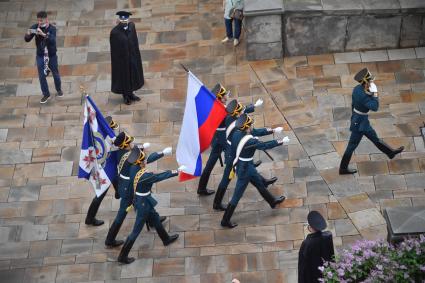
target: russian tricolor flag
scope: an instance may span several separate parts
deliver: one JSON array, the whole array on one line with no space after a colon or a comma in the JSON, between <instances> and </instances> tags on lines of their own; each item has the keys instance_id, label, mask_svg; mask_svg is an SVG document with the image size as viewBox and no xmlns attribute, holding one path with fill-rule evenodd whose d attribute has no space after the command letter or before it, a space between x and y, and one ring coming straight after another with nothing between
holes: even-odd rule
<instances>
[{"instance_id":1,"label":"russian tricolor flag","mask_svg":"<svg viewBox=\"0 0 425 283\"><path fill-rule=\"evenodd\" d=\"M177 163L186 167L184 171L180 172L179 181L185 181L200 176L202 172L202 160L201 153L209 147L217 128L225 117L226 113L225 107L221 102L216 99L215 95L211 93L195 75L189 71L188 76L187 96L182 125L176 152Z\"/></svg>"}]
</instances>

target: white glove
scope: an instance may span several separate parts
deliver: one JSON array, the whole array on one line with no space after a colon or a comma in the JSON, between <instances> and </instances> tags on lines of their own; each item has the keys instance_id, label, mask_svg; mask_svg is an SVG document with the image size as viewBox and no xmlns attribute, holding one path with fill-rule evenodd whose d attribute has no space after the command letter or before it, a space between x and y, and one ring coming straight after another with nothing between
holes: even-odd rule
<instances>
[{"instance_id":1,"label":"white glove","mask_svg":"<svg viewBox=\"0 0 425 283\"><path fill-rule=\"evenodd\" d=\"M273 129L273 132L276 133L281 133L283 131L283 127L277 127Z\"/></svg>"},{"instance_id":2,"label":"white glove","mask_svg":"<svg viewBox=\"0 0 425 283\"><path fill-rule=\"evenodd\" d=\"M255 102L254 107L258 107L262 105L263 104L263 100L261 99L259 99Z\"/></svg>"},{"instance_id":3,"label":"white glove","mask_svg":"<svg viewBox=\"0 0 425 283\"><path fill-rule=\"evenodd\" d=\"M285 136L281 141L284 143L289 143L290 141L289 137L287 136Z\"/></svg>"},{"instance_id":4,"label":"white glove","mask_svg":"<svg viewBox=\"0 0 425 283\"><path fill-rule=\"evenodd\" d=\"M145 149L149 148L151 144L149 143L143 143L143 148Z\"/></svg>"},{"instance_id":5,"label":"white glove","mask_svg":"<svg viewBox=\"0 0 425 283\"><path fill-rule=\"evenodd\" d=\"M188 168L184 165L181 165L177 170L180 172L185 170Z\"/></svg>"},{"instance_id":6,"label":"white glove","mask_svg":"<svg viewBox=\"0 0 425 283\"><path fill-rule=\"evenodd\" d=\"M161 152L165 155L171 155L172 151L172 147L167 147Z\"/></svg>"},{"instance_id":7,"label":"white glove","mask_svg":"<svg viewBox=\"0 0 425 283\"><path fill-rule=\"evenodd\" d=\"M377 93L378 92L377 87L372 81L370 84L369 91L373 93Z\"/></svg>"}]
</instances>

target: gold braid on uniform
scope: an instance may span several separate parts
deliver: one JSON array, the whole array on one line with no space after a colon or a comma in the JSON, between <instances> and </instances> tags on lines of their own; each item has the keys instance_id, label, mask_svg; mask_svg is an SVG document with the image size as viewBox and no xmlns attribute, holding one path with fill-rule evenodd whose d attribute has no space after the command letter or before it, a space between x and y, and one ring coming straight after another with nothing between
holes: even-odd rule
<instances>
[{"instance_id":1,"label":"gold braid on uniform","mask_svg":"<svg viewBox=\"0 0 425 283\"><path fill-rule=\"evenodd\" d=\"M134 138L126 134L125 135L124 141L119 145L120 150L121 149L123 149L127 147L134 139Z\"/></svg>"},{"instance_id":2,"label":"gold braid on uniform","mask_svg":"<svg viewBox=\"0 0 425 283\"><path fill-rule=\"evenodd\" d=\"M135 164L140 165L145 158L145 154L144 151L140 151L140 153L139 157L135 162Z\"/></svg>"},{"instance_id":3,"label":"gold braid on uniform","mask_svg":"<svg viewBox=\"0 0 425 283\"><path fill-rule=\"evenodd\" d=\"M372 77L370 72L368 71L362 80L363 83L368 83L370 81L371 77Z\"/></svg>"},{"instance_id":4,"label":"gold braid on uniform","mask_svg":"<svg viewBox=\"0 0 425 283\"><path fill-rule=\"evenodd\" d=\"M243 109L243 105L242 104L238 102L237 106L233 112L232 111L231 116L235 116L239 114L240 114Z\"/></svg>"},{"instance_id":5,"label":"gold braid on uniform","mask_svg":"<svg viewBox=\"0 0 425 283\"><path fill-rule=\"evenodd\" d=\"M118 128L118 124L113 120L111 120L110 124L109 124L112 129L117 129Z\"/></svg>"},{"instance_id":6,"label":"gold braid on uniform","mask_svg":"<svg viewBox=\"0 0 425 283\"><path fill-rule=\"evenodd\" d=\"M119 163L117 167L118 169L118 174L120 173L125 162L126 161L130 154L130 152L128 152L124 154L121 158Z\"/></svg>"},{"instance_id":7,"label":"gold braid on uniform","mask_svg":"<svg viewBox=\"0 0 425 283\"><path fill-rule=\"evenodd\" d=\"M220 90L217 94L216 96L221 99L225 94L226 93L226 89L222 86L221 86Z\"/></svg>"},{"instance_id":8,"label":"gold braid on uniform","mask_svg":"<svg viewBox=\"0 0 425 283\"><path fill-rule=\"evenodd\" d=\"M139 181L142 176L146 171L146 169L145 168L141 168L136 174L133 183L133 187L134 193L135 193L137 189L137 185ZM128 212L134 207L132 203L131 205L130 205L126 208L126 212Z\"/></svg>"}]
</instances>

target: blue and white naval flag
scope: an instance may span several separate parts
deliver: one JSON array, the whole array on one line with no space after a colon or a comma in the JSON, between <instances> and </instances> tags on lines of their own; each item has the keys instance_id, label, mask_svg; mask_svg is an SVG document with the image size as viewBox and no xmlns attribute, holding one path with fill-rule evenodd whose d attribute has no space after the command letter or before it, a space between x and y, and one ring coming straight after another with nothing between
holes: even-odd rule
<instances>
[{"instance_id":1,"label":"blue and white naval flag","mask_svg":"<svg viewBox=\"0 0 425 283\"><path fill-rule=\"evenodd\" d=\"M93 101L89 96L86 95L84 111L84 120L83 133L80 156L78 177L88 179L92 184L95 190L96 195L99 196L106 191L117 174L117 161L115 152L110 152L115 135L113 131Z\"/></svg>"}]
</instances>

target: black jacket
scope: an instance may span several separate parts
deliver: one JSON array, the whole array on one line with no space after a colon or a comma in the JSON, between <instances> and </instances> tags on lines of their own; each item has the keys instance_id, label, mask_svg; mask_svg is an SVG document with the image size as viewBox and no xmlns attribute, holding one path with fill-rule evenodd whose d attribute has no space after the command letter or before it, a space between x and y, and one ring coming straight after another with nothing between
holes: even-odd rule
<instances>
[{"instance_id":1,"label":"black jacket","mask_svg":"<svg viewBox=\"0 0 425 283\"><path fill-rule=\"evenodd\" d=\"M308 235L301 245L299 253L298 270L298 283L315 283L319 282L318 279L322 277L322 274L318 267L323 265L323 260L328 261L333 260L334 250L332 236L331 232L320 232L320 231Z\"/></svg>"},{"instance_id":2,"label":"black jacket","mask_svg":"<svg viewBox=\"0 0 425 283\"><path fill-rule=\"evenodd\" d=\"M45 39L42 35L29 34L31 35L25 34L24 38L26 42L30 42L35 36L35 41L37 49L36 53L38 57L39 56L44 56L44 50L45 46L47 46L49 58L55 56L57 51L56 42L56 27L50 24L49 24L47 28L41 28L42 31L48 35ZM30 29L37 29L39 24L35 24L30 27Z\"/></svg>"},{"instance_id":3,"label":"black jacket","mask_svg":"<svg viewBox=\"0 0 425 283\"><path fill-rule=\"evenodd\" d=\"M111 91L120 94L128 94L140 88L144 85L144 78L143 74L142 63L137 35L134 23L130 22L126 31L123 24L119 24L113 28L110 34L111 69Z\"/></svg>"}]
</instances>

